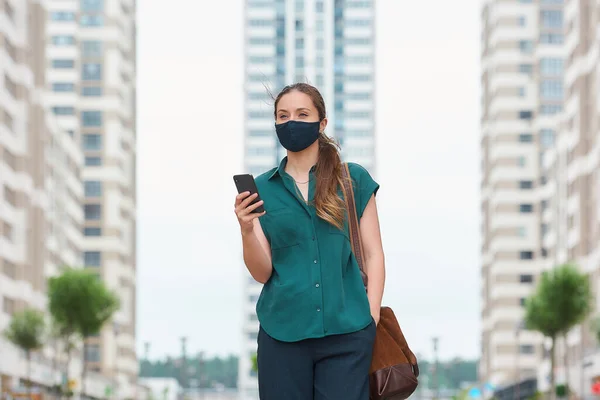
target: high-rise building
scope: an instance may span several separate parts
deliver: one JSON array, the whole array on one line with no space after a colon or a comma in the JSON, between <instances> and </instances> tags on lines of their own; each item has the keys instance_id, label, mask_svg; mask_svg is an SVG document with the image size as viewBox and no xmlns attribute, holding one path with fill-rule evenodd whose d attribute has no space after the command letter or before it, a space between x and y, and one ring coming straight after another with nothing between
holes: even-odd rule
<instances>
[{"instance_id":1,"label":"high-rise building","mask_svg":"<svg viewBox=\"0 0 600 400\"><path fill-rule=\"evenodd\" d=\"M46 63L47 90L51 92L49 101L59 125L77 144L83 153L83 199L80 205L84 217L82 230L83 266L96 272L105 283L118 294L122 304L111 325L105 328L98 337L88 338L86 357L89 371L95 371L111 377L117 384L120 398L133 397L138 368L135 349L136 271L136 129L135 123L136 77L136 0L47 0L48 10Z\"/></svg>"},{"instance_id":2,"label":"high-rise building","mask_svg":"<svg viewBox=\"0 0 600 400\"><path fill-rule=\"evenodd\" d=\"M294 0L245 0L245 169L256 176L277 165L286 152L278 143L275 133L273 104L266 87L274 94L290 83L307 82L317 86L325 99L329 122L326 133L336 138L342 146L344 160L358 162L374 174L375 124L374 120L375 70L375 2L371 0L356 1ZM243 310L243 346L239 367L239 387L243 397L255 399L257 391L256 377L251 371L251 356L255 354L258 323L255 313L255 305L262 287L248 275Z\"/></svg>"},{"instance_id":3,"label":"high-rise building","mask_svg":"<svg viewBox=\"0 0 600 400\"><path fill-rule=\"evenodd\" d=\"M482 156L481 208L482 216L481 316L482 322L480 380L497 385L504 385L536 376L538 364L544 353L541 335L523 329L524 301L532 293L548 252L542 240L547 228L541 217L547 203L541 200L545 190L546 178L542 172L541 164L553 142L556 128L563 105L563 1L555 0L509 2L497 0L484 0L482 12L482 122L481 150Z\"/></svg>"},{"instance_id":4,"label":"high-rise building","mask_svg":"<svg viewBox=\"0 0 600 400\"><path fill-rule=\"evenodd\" d=\"M14 313L29 308L46 310L47 278L58 273L63 265L80 265L82 261L81 250L83 219L82 203L84 194L81 178L83 163L81 152L74 138L61 129L53 115L48 111L46 86L45 45L46 9L42 0L0 0L0 331L4 331ZM27 377L26 361L21 352L0 335L0 398L5 393L21 386L20 380ZM50 387L60 382L60 371L53 367L53 360L63 361L61 352L56 360L54 345L49 345L32 357L31 379L34 384ZM103 396L104 387L112 381L90 373L88 377L88 394L98 397ZM72 352L71 373L79 374L82 366L79 349Z\"/></svg>"},{"instance_id":5,"label":"high-rise building","mask_svg":"<svg viewBox=\"0 0 600 400\"><path fill-rule=\"evenodd\" d=\"M598 77L600 73L597 50L600 43L596 34L599 26L600 10L593 1L565 1L564 12L565 41L563 47L565 108L556 127L556 139L543 161L544 178L547 182L543 197L542 223L547 227L542 239L544 247L548 249L547 269L569 262L575 263L589 276L596 300L600 289L600 159L598 150L600 143ZM592 397L591 388L595 377L600 376L600 355L597 351L597 341L591 323L587 321L567 334L569 385L581 399ZM549 357L545 357L541 363L537 382L540 390L547 390L550 367ZM555 358L560 361L557 370L560 380L564 383L565 371L563 366L565 343L559 340ZM557 73L562 72L563 64L555 61L547 71Z\"/></svg>"}]
</instances>

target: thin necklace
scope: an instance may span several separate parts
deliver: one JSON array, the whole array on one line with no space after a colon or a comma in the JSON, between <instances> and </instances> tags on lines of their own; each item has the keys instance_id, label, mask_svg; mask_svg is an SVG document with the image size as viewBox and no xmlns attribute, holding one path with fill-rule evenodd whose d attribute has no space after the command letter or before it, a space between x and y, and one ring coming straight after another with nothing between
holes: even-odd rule
<instances>
[{"instance_id":1,"label":"thin necklace","mask_svg":"<svg viewBox=\"0 0 600 400\"><path fill-rule=\"evenodd\" d=\"M295 183L298 184L306 184L310 182L310 178L308 181L303 182L299 182L294 179Z\"/></svg>"}]
</instances>

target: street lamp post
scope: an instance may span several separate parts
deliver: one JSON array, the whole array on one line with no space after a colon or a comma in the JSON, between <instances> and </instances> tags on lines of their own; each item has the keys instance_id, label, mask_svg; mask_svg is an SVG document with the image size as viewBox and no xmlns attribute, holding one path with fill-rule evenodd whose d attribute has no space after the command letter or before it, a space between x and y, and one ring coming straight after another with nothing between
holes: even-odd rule
<instances>
[{"instance_id":1,"label":"street lamp post","mask_svg":"<svg viewBox=\"0 0 600 400\"><path fill-rule=\"evenodd\" d=\"M434 337L433 339L432 337L434 356L434 390L435 400L439 400L439 373L438 368L439 370L438 353L438 345L439 339L438 337Z\"/></svg>"}]
</instances>

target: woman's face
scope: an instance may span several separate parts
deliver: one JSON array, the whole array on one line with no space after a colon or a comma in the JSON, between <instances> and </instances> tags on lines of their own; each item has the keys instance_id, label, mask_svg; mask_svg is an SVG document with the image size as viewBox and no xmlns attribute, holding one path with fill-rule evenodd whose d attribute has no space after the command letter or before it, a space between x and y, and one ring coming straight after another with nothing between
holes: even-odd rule
<instances>
[{"instance_id":1,"label":"woman's face","mask_svg":"<svg viewBox=\"0 0 600 400\"><path fill-rule=\"evenodd\" d=\"M318 111L314 105L311 98L307 94L297 91L291 91L280 98L277 106L276 115L276 124L281 124L291 120L307 122L319 122L319 116ZM327 123L327 119L324 119L321 123L320 131L323 132Z\"/></svg>"}]
</instances>

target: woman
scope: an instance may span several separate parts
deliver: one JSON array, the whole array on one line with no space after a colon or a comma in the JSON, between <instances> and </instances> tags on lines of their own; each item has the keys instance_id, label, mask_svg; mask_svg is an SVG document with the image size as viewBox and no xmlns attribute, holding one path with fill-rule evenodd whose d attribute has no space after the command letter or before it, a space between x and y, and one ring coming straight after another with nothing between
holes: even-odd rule
<instances>
[{"instance_id":1,"label":"woman","mask_svg":"<svg viewBox=\"0 0 600 400\"><path fill-rule=\"evenodd\" d=\"M341 186L342 166L338 149L333 141L324 134L327 122L324 100L317 89L307 84L300 83L285 87L275 100L275 126L278 139L288 153L278 167L256 178L256 182L262 201L249 205L257 197L244 192L236 197L235 211L240 223L245 264L255 280L264 284L257 306L257 315L261 325L258 337L258 375L260 399L267 400L369 400L368 374L385 279L384 260L375 197L379 186L364 168L354 163L349 164L353 185L368 278L368 295L363 285L357 261L352 253ZM251 213L259 205L264 205L264 213Z\"/></svg>"}]
</instances>

